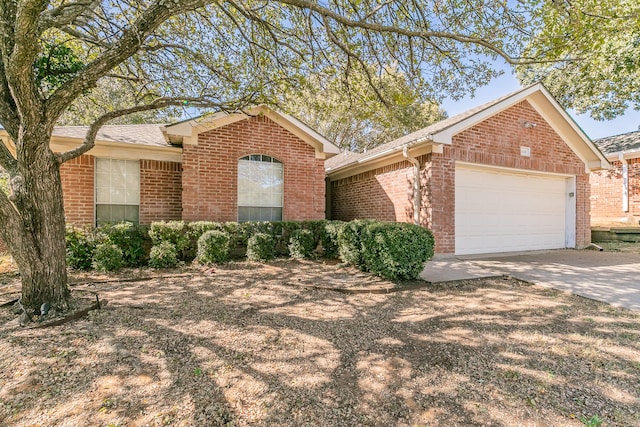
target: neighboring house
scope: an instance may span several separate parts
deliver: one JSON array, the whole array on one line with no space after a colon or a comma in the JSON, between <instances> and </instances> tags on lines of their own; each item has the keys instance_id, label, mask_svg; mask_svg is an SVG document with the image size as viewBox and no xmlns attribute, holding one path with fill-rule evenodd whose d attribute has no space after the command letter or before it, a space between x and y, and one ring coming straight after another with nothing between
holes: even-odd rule
<instances>
[{"instance_id":1,"label":"neighboring house","mask_svg":"<svg viewBox=\"0 0 640 427\"><path fill-rule=\"evenodd\" d=\"M591 197L592 225L596 226L603 225L613 225L617 223L625 223L637 226L640 219L640 131L636 131L593 141L605 155L612 165L611 170L598 171L591 173L590 180L592 192Z\"/></svg>"},{"instance_id":2,"label":"neighboring house","mask_svg":"<svg viewBox=\"0 0 640 427\"><path fill-rule=\"evenodd\" d=\"M609 167L604 156L541 84L536 84L363 153L344 153L327 160L326 165L329 182L331 218L345 220L364 218L420 223L434 232L437 254L469 254L543 249L585 247L590 241L590 205L589 172Z\"/></svg>"},{"instance_id":3,"label":"neighboring house","mask_svg":"<svg viewBox=\"0 0 640 427\"><path fill-rule=\"evenodd\" d=\"M325 183L324 160L340 152L337 147L293 117L279 113L265 106L258 106L243 114L219 114L169 125L130 125L104 126L98 133L95 146L90 152L62 165L61 170L66 220L70 225L85 226L127 220L139 223L149 223L160 220L199 220L222 221L271 220L309 220L325 218ZM87 131L87 126L55 127L51 144L53 151L68 150L81 143Z\"/></svg>"}]
</instances>

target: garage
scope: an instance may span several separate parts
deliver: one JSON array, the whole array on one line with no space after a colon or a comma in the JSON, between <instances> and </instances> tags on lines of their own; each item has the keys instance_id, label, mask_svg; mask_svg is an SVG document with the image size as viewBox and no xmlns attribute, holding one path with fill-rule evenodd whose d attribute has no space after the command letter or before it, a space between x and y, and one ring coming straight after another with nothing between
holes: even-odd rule
<instances>
[{"instance_id":1,"label":"garage","mask_svg":"<svg viewBox=\"0 0 640 427\"><path fill-rule=\"evenodd\" d=\"M345 221L362 218L418 223L430 229L434 236L436 256L445 256L586 247L591 239L589 216L590 198L589 176L590 172L609 168L608 161L588 137L541 84L535 84L361 153L350 153L335 156L325 161L329 184L331 218Z\"/></svg>"},{"instance_id":2,"label":"garage","mask_svg":"<svg viewBox=\"0 0 640 427\"><path fill-rule=\"evenodd\" d=\"M461 163L456 165L455 182L455 253L459 255L563 248L575 246L575 201L574 178L562 175L540 174L515 169L493 168Z\"/></svg>"}]
</instances>

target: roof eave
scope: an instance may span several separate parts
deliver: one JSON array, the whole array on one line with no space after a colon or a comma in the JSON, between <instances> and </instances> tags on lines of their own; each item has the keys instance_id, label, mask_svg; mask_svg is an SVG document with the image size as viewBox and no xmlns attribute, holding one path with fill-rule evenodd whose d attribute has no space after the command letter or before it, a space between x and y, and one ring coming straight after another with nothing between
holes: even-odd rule
<instances>
[{"instance_id":1,"label":"roof eave","mask_svg":"<svg viewBox=\"0 0 640 427\"><path fill-rule=\"evenodd\" d=\"M634 149L626 150L622 150L614 152L609 152L605 154L607 159L610 161L616 161L621 159L619 158L627 159L631 159L640 157L640 148L636 148Z\"/></svg>"},{"instance_id":2,"label":"roof eave","mask_svg":"<svg viewBox=\"0 0 640 427\"><path fill-rule=\"evenodd\" d=\"M325 171L328 177L333 180L340 179L346 174L348 176L376 168L385 164L404 161L403 152L405 148L409 150L409 154L414 157L430 153L442 153L442 148L443 144L432 141L430 136L426 136L369 156L362 157L352 162L333 168L326 168Z\"/></svg>"}]
</instances>

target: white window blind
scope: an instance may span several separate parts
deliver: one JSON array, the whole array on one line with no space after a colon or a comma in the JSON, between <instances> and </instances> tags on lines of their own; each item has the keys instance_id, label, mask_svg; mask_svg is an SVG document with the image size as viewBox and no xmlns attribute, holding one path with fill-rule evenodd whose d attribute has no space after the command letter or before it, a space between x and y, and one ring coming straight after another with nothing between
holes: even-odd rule
<instances>
[{"instance_id":1,"label":"white window blind","mask_svg":"<svg viewBox=\"0 0 640 427\"><path fill-rule=\"evenodd\" d=\"M278 160L266 155L254 154L240 159L238 163L238 221L282 221L283 191L283 164Z\"/></svg>"}]
</instances>

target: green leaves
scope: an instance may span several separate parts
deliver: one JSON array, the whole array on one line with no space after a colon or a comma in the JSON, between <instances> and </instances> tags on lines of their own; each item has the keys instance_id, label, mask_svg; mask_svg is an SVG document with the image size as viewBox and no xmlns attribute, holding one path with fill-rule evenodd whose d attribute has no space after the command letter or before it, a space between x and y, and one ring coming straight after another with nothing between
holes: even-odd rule
<instances>
[{"instance_id":1,"label":"green leaves","mask_svg":"<svg viewBox=\"0 0 640 427\"><path fill-rule=\"evenodd\" d=\"M566 108L572 108L581 113L589 112L596 119L610 119L625 112L628 107L640 108L640 42L640 3L630 0L579 0L571 2L558 2L550 0L529 1L532 16L533 36L526 46L524 54L541 62L517 67L518 78L526 84L541 80Z\"/></svg>"},{"instance_id":2,"label":"green leaves","mask_svg":"<svg viewBox=\"0 0 640 427\"><path fill-rule=\"evenodd\" d=\"M37 58L34 64L36 82L44 93L50 93L74 77L84 68L84 64L72 49L63 44L44 43L42 52Z\"/></svg>"}]
</instances>

